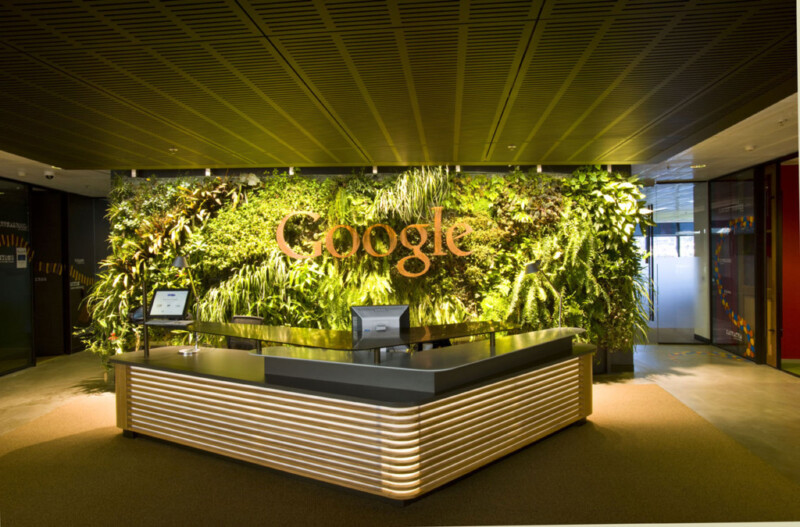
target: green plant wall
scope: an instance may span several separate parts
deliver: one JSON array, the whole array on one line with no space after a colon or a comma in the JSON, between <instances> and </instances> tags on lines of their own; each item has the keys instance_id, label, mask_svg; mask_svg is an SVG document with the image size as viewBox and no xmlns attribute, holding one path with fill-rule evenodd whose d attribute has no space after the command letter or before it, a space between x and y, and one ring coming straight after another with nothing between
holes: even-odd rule
<instances>
[{"instance_id":1,"label":"green plant wall","mask_svg":"<svg viewBox=\"0 0 800 527\"><path fill-rule=\"evenodd\" d=\"M410 304L413 325L480 320L507 320L526 330L557 325L558 292L563 293L563 325L587 328L587 339L608 350L628 350L647 323L641 308L644 289L639 281L640 256L633 237L637 225L649 222L637 180L587 166L566 177L529 173L462 175L425 167L389 177L360 175L320 178L275 173L221 178L117 180L110 195L111 255L87 301L94 323L81 334L89 349L106 356L138 348L141 329L129 322L128 313L141 304L143 276L149 288L188 286L188 277L170 266L176 254L190 258L200 299L198 307L200 319L224 322L234 314L260 315L267 324L340 329L350 328L349 306L371 304ZM427 228L411 229L407 242L415 246L428 236L420 248L424 258L399 244L387 257L369 257L362 248L347 258L333 258L324 248L325 231L337 225L350 225L360 234L372 224L389 225L398 235L407 224L428 224ZM442 230L465 223L474 231L456 241L459 248L471 253L464 257L443 249L444 255L434 255L434 207L441 207ZM288 257L278 246L275 233L282 218L293 211L316 213L321 218L297 217L286 224L285 238L293 251L310 255L314 242L322 242L322 256L299 260ZM338 228L333 237L334 249L344 254L353 243L346 229ZM387 253L390 241L381 227L371 239L376 253ZM534 259L541 260L541 274L524 276L524 264ZM155 340L176 341L186 338L185 333L156 333ZM413 278L401 275L398 264L413 274L422 271L426 257L430 265L426 274Z\"/></svg>"}]
</instances>

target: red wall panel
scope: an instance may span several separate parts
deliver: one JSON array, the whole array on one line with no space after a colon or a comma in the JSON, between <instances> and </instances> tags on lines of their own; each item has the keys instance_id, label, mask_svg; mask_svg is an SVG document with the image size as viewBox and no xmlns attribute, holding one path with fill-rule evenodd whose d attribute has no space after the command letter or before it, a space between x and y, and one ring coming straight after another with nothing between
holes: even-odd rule
<instances>
[{"instance_id":1,"label":"red wall panel","mask_svg":"<svg viewBox=\"0 0 800 527\"><path fill-rule=\"evenodd\" d=\"M798 166L781 166L782 220L782 318L783 336L781 342L781 355L783 359L800 359L800 205L798 179Z\"/></svg>"}]
</instances>

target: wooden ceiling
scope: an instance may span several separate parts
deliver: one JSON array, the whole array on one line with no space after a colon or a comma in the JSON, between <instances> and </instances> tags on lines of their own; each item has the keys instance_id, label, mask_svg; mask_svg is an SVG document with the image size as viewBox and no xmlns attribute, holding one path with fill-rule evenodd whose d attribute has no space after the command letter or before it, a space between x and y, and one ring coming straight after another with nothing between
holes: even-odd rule
<instances>
[{"instance_id":1,"label":"wooden ceiling","mask_svg":"<svg viewBox=\"0 0 800 527\"><path fill-rule=\"evenodd\" d=\"M797 91L795 0L540 0L528 1L428 0L400 1L93 0L3 1L0 5L0 149L64 168L314 167L437 164L485 165L518 164L648 163L662 160Z\"/></svg>"}]
</instances>

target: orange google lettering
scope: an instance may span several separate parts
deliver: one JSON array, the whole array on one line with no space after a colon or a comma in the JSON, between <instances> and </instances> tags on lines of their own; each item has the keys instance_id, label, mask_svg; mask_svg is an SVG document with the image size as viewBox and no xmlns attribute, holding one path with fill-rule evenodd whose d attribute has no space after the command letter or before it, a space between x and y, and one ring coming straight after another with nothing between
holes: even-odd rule
<instances>
[{"instance_id":1,"label":"orange google lettering","mask_svg":"<svg viewBox=\"0 0 800 527\"><path fill-rule=\"evenodd\" d=\"M346 258L355 254L362 245L367 254L374 257L386 257L393 253L397 246L398 235L391 226L384 224L377 224L368 226L361 237L353 226L345 225L335 225L326 232L324 240L325 249L335 258ZM422 246L428 241L428 224L412 224L403 228L400 232L399 238L401 245L413 253L398 260L396 267L402 276L417 277L425 274L430 269L430 259L422 250ZM311 254L299 254L289 247L284 235L285 227L288 221L295 216L307 216L316 222L321 217L316 212L298 211L287 214L279 223L276 235L279 248L287 255L296 259L316 258L322 254L323 239L311 242ZM459 256L468 256L473 251L465 251L456 245L456 241L470 234L473 230L471 226L465 223L456 223L447 229L444 235L445 244L452 254ZM433 232L434 249L433 256L443 256L447 254L444 250L442 242L442 207L431 207L434 213ZM334 235L339 229L349 233L351 239L350 248L341 253L334 245ZM373 246L373 232L383 230L388 238L388 248L383 252L378 252ZM419 260L423 267L421 271L414 272L407 269L406 264L415 259ZM416 231L419 241L413 244L409 239L408 231Z\"/></svg>"}]
</instances>

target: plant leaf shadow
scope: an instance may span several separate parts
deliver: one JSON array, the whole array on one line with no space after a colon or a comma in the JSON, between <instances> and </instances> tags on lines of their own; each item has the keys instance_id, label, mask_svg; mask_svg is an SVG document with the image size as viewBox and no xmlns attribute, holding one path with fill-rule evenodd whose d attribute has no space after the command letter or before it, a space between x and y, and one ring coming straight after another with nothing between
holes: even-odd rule
<instances>
[{"instance_id":1,"label":"plant leaf shadow","mask_svg":"<svg viewBox=\"0 0 800 527\"><path fill-rule=\"evenodd\" d=\"M115 393L115 384L113 380L106 379L104 376L99 376L95 377L91 377L83 380L72 386L84 394L90 394Z\"/></svg>"}]
</instances>

